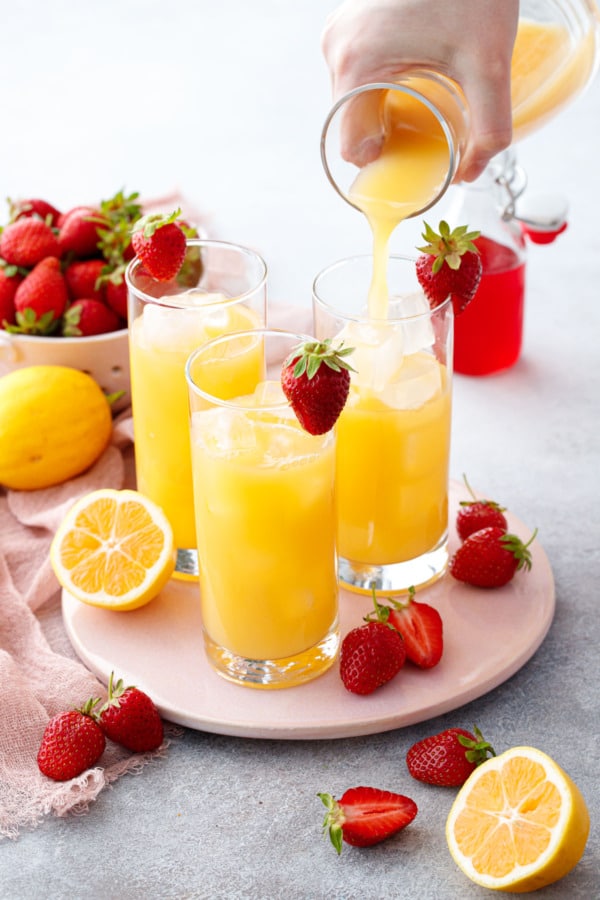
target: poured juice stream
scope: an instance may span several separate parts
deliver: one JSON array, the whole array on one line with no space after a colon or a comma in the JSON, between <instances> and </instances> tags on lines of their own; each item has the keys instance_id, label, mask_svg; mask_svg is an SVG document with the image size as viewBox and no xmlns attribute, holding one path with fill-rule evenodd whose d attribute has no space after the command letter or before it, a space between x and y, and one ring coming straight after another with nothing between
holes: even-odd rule
<instances>
[{"instance_id":1,"label":"poured juice stream","mask_svg":"<svg viewBox=\"0 0 600 900\"><path fill-rule=\"evenodd\" d=\"M360 170L349 192L350 199L365 215L373 232L373 276L369 294L369 318L387 319L388 297L386 272L389 238L399 223L427 205L440 192L448 172L450 152L442 127L435 114L420 101L409 95L389 91L382 101L382 114L386 135L380 156Z\"/></svg>"}]
</instances>

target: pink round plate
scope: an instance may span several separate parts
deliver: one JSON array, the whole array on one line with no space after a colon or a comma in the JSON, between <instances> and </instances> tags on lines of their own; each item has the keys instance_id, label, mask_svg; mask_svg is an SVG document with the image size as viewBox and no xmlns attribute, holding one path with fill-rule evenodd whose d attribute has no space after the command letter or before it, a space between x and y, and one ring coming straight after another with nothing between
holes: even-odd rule
<instances>
[{"instance_id":1,"label":"pink round plate","mask_svg":"<svg viewBox=\"0 0 600 900\"><path fill-rule=\"evenodd\" d=\"M555 604L554 580L547 556L537 540L532 546L532 571L518 572L512 582L500 589L484 590L461 584L448 575L428 589L420 591L417 598L438 608L444 622L444 652L441 662L431 670L420 670L407 663L395 679L366 698L348 693L342 685L337 666L306 685L270 692L234 685L219 677L210 667L203 650L198 585L192 582L171 581L155 600L138 610L121 614L84 605L63 591L62 606L65 628L78 656L106 684L112 671L152 696L165 719L191 728L221 734L255 738L288 739L329 739L378 733L422 721L464 705L504 682L526 663L541 644L552 622ZM340 614L342 635L360 623L371 606L370 597L341 591ZM459 500L467 498L463 487L453 482L450 493L450 522L454 523ZM507 512L509 529L526 541L533 531ZM450 536L450 552L459 545L453 527Z\"/></svg>"}]
</instances>

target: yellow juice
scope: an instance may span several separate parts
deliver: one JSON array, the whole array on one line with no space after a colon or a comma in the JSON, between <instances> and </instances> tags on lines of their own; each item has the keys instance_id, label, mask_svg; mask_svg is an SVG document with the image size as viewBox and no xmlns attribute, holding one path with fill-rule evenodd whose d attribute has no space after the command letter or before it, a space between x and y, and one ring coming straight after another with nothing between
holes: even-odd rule
<instances>
[{"instance_id":1,"label":"yellow juice","mask_svg":"<svg viewBox=\"0 0 600 900\"><path fill-rule=\"evenodd\" d=\"M519 23L513 54L511 80L513 119L513 140L519 140L556 113L587 84L595 64L595 36L592 28L577 47L567 29L555 23L539 23L522 19Z\"/></svg>"},{"instance_id":2,"label":"yellow juice","mask_svg":"<svg viewBox=\"0 0 600 900\"><path fill-rule=\"evenodd\" d=\"M372 565L389 565L413 559L435 548L447 531L450 422L450 387L445 368L427 351L403 355L403 341L399 342L395 357L399 363L369 384L367 347L361 347L360 326L353 334L345 335L347 345L358 347L352 361L359 374L352 378L351 394L338 423L337 464L338 514L338 552L345 560ZM368 316L379 330L373 352L394 354L394 324L384 325L390 311L387 278L388 241L392 232L403 219L429 204L441 189L449 169L449 149L440 124L431 111L410 96L388 92L383 115L388 123L387 137L379 157L360 171L349 193L354 204L365 213L373 234L373 273L368 299Z\"/></svg>"},{"instance_id":3,"label":"yellow juice","mask_svg":"<svg viewBox=\"0 0 600 900\"><path fill-rule=\"evenodd\" d=\"M449 164L449 148L440 124L432 112L422 103L411 96L389 91L385 96L381 115L386 127L386 136L380 156L360 170L349 192L350 199L366 216L373 233L373 278L369 295L369 315L373 318L382 319L387 317L388 294L386 280L387 247L390 236L399 222L426 206L439 193L447 175Z\"/></svg>"},{"instance_id":4,"label":"yellow juice","mask_svg":"<svg viewBox=\"0 0 600 900\"><path fill-rule=\"evenodd\" d=\"M342 558L363 564L384 565L410 560L434 548L447 530L447 494L451 404L449 378L444 366L423 346L408 354L398 344L398 366L370 387L361 370L361 330L355 335L342 333L348 346L357 346L350 398L338 422L337 480L339 514L338 551ZM402 220L427 207L440 193L449 172L450 160L448 142L436 116L421 102L405 92L383 91L379 117L385 137L380 156L360 169L348 193L352 203L365 214L373 234L373 270L368 299L368 317L373 326L388 328L393 343L393 325L387 281L388 245L391 234ZM557 25L520 20L511 70L514 138L520 138L558 110L587 82L594 66L595 43L593 29L577 48L566 28ZM443 91L432 97L435 85L420 83L417 76L411 86L431 99L451 122L450 107L445 109ZM413 381L417 385L410 403L402 399L402 390ZM387 341L383 332L377 340Z\"/></svg>"},{"instance_id":5,"label":"yellow juice","mask_svg":"<svg viewBox=\"0 0 600 900\"><path fill-rule=\"evenodd\" d=\"M194 549L196 545L190 446L188 390L185 375L185 363L192 350L222 333L258 327L261 323L257 314L242 305L224 302L203 310L197 306L189 308L170 308L148 303L140 316L133 322L130 334L130 358L137 486L139 490L162 507L173 528L176 547ZM254 387L262 365L260 347L254 344L238 361L234 370L228 370L230 396L241 394Z\"/></svg>"},{"instance_id":6,"label":"yellow juice","mask_svg":"<svg viewBox=\"0 0 600 900\"><path fill-rule=\"evenodd\" d=\"M280 660L304 653L324 638L337 621L334 482L335 466L333 434L314 437L303 431L292 412L284 404L281 411L231 408L215 408L193 412L191 423L195 497L203 623L210 640L238 656L254 660Z\"/></svg>"},{"instance_id":7,"label":"yellow juice","mask_svg":"<svg viewBox=\"0 0 600 900\"><path fill-rule=\"evenodd\" d=\"M413 559L435 547L446 533L448 517L447 491L451 412L451 394L445 368L430 354L418 353L404 358L396 379L374 393L353 385L347 404L338 423L337 484L339 516L338 551L344 559L371 565L386 565Z\"/></svg>"}]
</instances>

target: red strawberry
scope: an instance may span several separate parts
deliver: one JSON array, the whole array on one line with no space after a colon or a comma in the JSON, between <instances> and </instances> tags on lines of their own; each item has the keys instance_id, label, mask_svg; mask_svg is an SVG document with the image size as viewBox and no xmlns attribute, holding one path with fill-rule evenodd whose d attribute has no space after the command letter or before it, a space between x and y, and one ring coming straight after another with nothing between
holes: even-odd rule
<instances>
[{"instance_id":1,"label":"red strawberry","mask_svg":"<svg viewBox=\"0 0 600 900\"><path fill-rule=\"evenodd\" d=\"M21 267L30 268L34 266L46 257L59 255L59 246L57 237L50 226L39 218L30 217L20 219L6 226L0 237L0 255L9 263Z\"/></svg>"},{"instance_id":2,"label":"red strawberry","mask_svg":"<svg viewBox=\"0 0 600 900\"><path fill-rule=\"evenodd\" d=\"M416 263L417 276L432 309L441 304L451 294L455 314L459 314L474 297L482 275L482 265L477 247L473 242L479 235L478 231L467 232L468 226L460 226L451 231L446 221L440 221L439 235L426 223L422 237L427 241L426 245L418 248L424 255L419 256Z\"/></svg>"},{"instance_id":3,"label":"red strawberry","mask_svg":"<svg viewBox=\"0 0 600 900\"><path fill-rule=\"evenodd\" d=\"M181 210L177 210L169 216L165 216L159 213L150 214L139 219L134 226L131 241L136 254L142 261L146 269L155 280L161 281L167 281L175 277L183 265L186 252L186 236L176 221Z\"/></svg>"},{"instance_id":4,"label":"red strawberry","mask_svg":"<svg viewBox=\"0 0 600 900\"><path fill-rule=\"evenodd\" d=\"M22 280L22 276L19 273L9 274L6 268L0 267L0 328L4 327L4 323L12 326L15 322L15 305L14 300L17 289ZM14 267L7 267L10 273Z\"/></svg>"},{"instance_id":5,"label":"red strawberry","mask_svg":"<svg viewBox=\"0 0 600 900\"><path fill-rule=\"evenodd\" d=\"M304 342L296 347L284 362L281 375L281 382L284 393L301 425L308 432L314 435L322 434L332 429L346 403L350 386L350 372L352 368L344 358L352 352L354 348L343 348L343 343L337 348L332 348L330 339L321 342L315 341Z\"/></svg>"},{"instance_id":6,"label":"red strawberry","mask_svg":"<svg viewBox=\"0 0 600 900\"><path fill-rule=\"evenodd\" d=\"M65 781L76 777L95 765L105 749L105 735L90 713L98 700L91 700L80 710L72 710L58 714L49 721L45 729L37 757L38 767L43 774L57 781Z\"/></svg>"},{"instance_id":7,"label":"red strawberry","mask_svg":"<svg viewBox=\"0 0 600 900\"><path fill-rule=\"evenodd\" d=\"M378 843L395 834L412 822L419 810L413 800L403 795L371 787L356 787L346 790L339 801L327 793L318 793L319 797L328 810L323 823L323 831L328 830L331 842L339 855L342 849L342 841L354 846L367 847Z\"/></svg>"},{"instance_id":8,"label":"red strawberry","mask_svg":"<svg viewBox=\"0 0 600 900\"><path fill-rule=\"evenodd\" d=\"M508 583L519 569L529 570L531 566L531 556L529 548L537 533L536 528L526 545L515 535L506 533L502 528L492 526L473 533L463 542L450 561L450 572L457 580L480 587L499 587Z\"/></svg>"},{"instance_id":9,"label":"red strawberry","mask_svg":"<svg viewBox=\"0 0 600 900\"><path fill-rule=\"evenodd\" d=\"M11 220L15 220L26 217L37 216L51 225L56 225L61 213L53 205L42 199L36 198L30 199L23 199L16 201L10 203L10 212Z\"/></svg>"},{"instance_id":10,"label":"red strawberry","mask_svg":"<svg viewBox=\"0 0 600 900\"><path fill-rule=\"evenodd\" d=\"M120 320L116 313L105 304L95 299L81 298L73 303L63 315L62 336L90 336L114 331L121 327Z\"/></svg>"},{"instance_id":11,"label":"red strawberry","mask_svg":"<svg viewBox=\"0 0 600 900\"><path fill-rule=\"evenodd\" d=\"M488 757L496 755L492 747L483 737L480 730L475 726L473 734L461 728L451 728L417 742L409 748L406 759L408 769L413 778L423 782L440 786L457 787L462 785L477 766L484 762Z\"/></svg>"},{"instance_id":12,"label":"red strawberry","mask_svg":"<svg viewBox=\"0 0 600 900\"><path fill-rule=\"evenodd\" d=\"M104 290L97 284L102 275L105 264L104 260L97 259L80 260L70 263L65 270L64 275L71 299L75 300L83 298L98 300L102 302L104 298Z\"/></svg>"},{"instance_id":13,"label":"red strawberry","mask_svg":"<svg viewBox=\"0 0 600 900\"><path fill-rule=\"evenodd\" d=\"M505 508L500 506L494 501L476 498L465 476L463 475L465 483L473 499L469 501L460 501L460 508L457 515L456 527L459 537L463 542L470 534L487 527L498 527L506 531L508 527L507 521L503 514Z\"/></svg>"},{"instance_id":14,"label":"red strawberry","mask_svg":"<svg viewBox=\"0 0 600 900\"><path fill-rule=\"evenodd\" d=\"M113 679L114 673L111 673L108 688L108 699L99 712L99 722L106 735L115 742L134 752L145 752L157 749L163 741L163 725L158 710L149 696L134 686L125 688L121 679L114 684Z\"/></svg>"},{"instance_id":15,"label":"red strawberry","mask_svg":"<svg viewBox=\"0 0 600 900\"><path fill-rule=\"evenodd\" d=\"M60 255L64 256L69 253L78 258L85 258L99 256L100 252L98 246L100 238L97 230L107 222L98 210L87 206L73 208L59 218L59 235Z\"/></svg>"},{"instance_id":16,"label":"red strawberry","mask_svg":"<svg viewBox=\"0 0 600 900\"><path fill-rule=\"evenodd\" d=\"M421 668L431 668L439 663L443 652L443 626L442 619L437 609L428 604L414 600L415 589L410 587L408 598L404 600L389 598L387 600L391 607L376 602L382 620L387 622L400 633L403 639L408 659Z\"/></svg>"},{"instance_id":17,"label":"red strawberry","mask_svg":"<svg viewBox=\"0 0 600 900\"><path fill-rule=\"evenodd\" d=\"M356 694L367 695L392 679L400 670L406 661L406 651L402 637L394 628L379 619L370 621L367 616L366 623L351 630L342 641L340 656L340 676L347 690Z\"/></svg>"},{"instance_id":18,"label":"red strawberry","mask_svg":"<svg viewBox=\"0 0 600 900\"><path fill-rule=\"evenodd\" d=\"M56 257L47 257L35 266L19 285L15 294L15 302L17 329L25 333L40 334L47 334L56 328L68 302L68 294L65 280L62 274L60 262Z\"/></svg>"},{"instance_id":19,"label":"red strawberry","mask_svg":"<svg viewBox=\"0 0 600 900\"><path fill-rule=\"evenodd\" d=\"M108 276L104 282L105 296L106 303L115 311L120 318L126 321L128 313L127 310L127 286L122 273L115 270L112 274Z\"/></svg>"}]
</instances>

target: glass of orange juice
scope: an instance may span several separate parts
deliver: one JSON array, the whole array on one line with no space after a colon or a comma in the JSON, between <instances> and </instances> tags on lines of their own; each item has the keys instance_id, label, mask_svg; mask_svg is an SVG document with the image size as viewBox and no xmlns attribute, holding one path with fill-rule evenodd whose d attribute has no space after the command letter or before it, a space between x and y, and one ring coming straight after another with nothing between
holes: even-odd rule
<instances>
[{"instance_id":1,"label":"glass of orange juice","mask_svg":"<svg viewBox=\"0 0 600 900\"><path fill-rule=\"evenodd\" d=\"M127 270L131 385L137 488L163 509L173 528L177 550L176 576L192 578L198 574L189 431L188 394L185 373L186 361L192 350L220 334L257 327L265 323L267 267L263 259L252 250L235 244L211 240L189 239L186 259L179 275L170 282L156 282L146 271L138 258L131 262ZM239 382L229 385L235 394L246 391L245 372L240 368ZM252 358L247 365L252 370Z\"/></svg>"},{"instance_id":2,"label":"glass of orange juice","mask_svg":"<svg viewBox=\"0 0 600 900\"><path fill-rule=\"evenodd\" d=\"M351 388L348 400L337 424L338 575L345 587L361 592L379 591L399 593L434 582L444 573L447 562L448 492L451 410L453 314L449 297L432 311L417 281L414 258L390 255L386 271L388 291L384 314L377 318L370 313L368 295L372 288L373 256L367 255L343 259L323 270L313 282L313 306L316 338L334 337L355 348L352 358Z\"/></svg>"},{"instance_id":3,"label":"glass of orange juice","mask_svg":"<svg viewBox=\"0 0 600 900\"><path fill-rule=\"evenodd\" d=\"M186 369L190 398L190 427L204 641L207 656L217 672L233 682L259 688L284 688L310 680L327 670L336 658L339 643L336 565L335 462L335 432L313 437L302 429L284 396L279 379L283 359L307 337L280 330L257 329L219 337L191 353Z\"/></svg>"}]
</instances>

